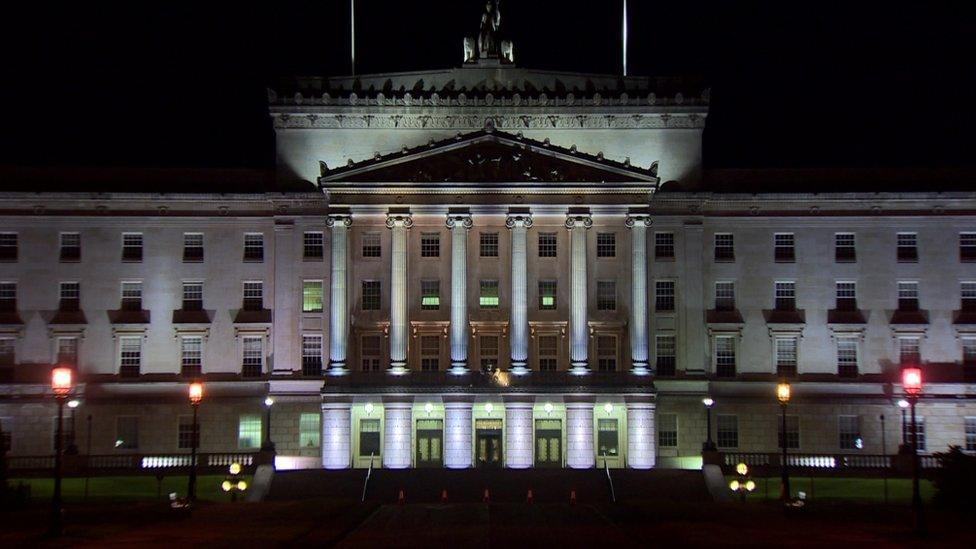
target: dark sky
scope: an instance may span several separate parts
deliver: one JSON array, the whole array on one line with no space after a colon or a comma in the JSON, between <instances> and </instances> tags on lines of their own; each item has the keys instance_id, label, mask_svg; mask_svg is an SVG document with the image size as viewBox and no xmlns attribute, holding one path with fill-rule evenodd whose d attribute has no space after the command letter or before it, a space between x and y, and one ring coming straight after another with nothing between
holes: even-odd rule
<instances>
[{"instance_id":1,"label":"dark sky","mask_svg":"<svg viewBox=\"0 0 976 549\"><path fill-rule=\"evenodd\" d=\"M631 27L630 74L702 74L712 83L712 105L705 136L705 162L709 167L973 166L976 78L972 53L974 20L959 2L715 2L630 0ZM49 2L6 15L0 39L3 54L3 125L0 164L60 166L273 167L273 136L267 116L264 86L286 75L348 73L348 0L302 2L236 3L129 2L111 6L96 2L74 2L64 8ZM459 64L462 36L476 32L481 3L476 0L357 0L357 70L365 72L442 68ZM581 2L550 0L503 0L503 31L514 39L518 64L535 68L605 72L619 72L620 0Z\"/></svg>"}]
</instances>

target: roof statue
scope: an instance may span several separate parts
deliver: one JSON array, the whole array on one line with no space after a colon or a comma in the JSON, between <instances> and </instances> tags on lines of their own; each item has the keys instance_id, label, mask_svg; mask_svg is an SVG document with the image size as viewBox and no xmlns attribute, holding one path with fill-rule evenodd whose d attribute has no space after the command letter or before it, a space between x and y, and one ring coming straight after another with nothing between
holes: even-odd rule
<instances>
[{"instance_id":1,"label":"roof statue","mask_svg":"<svg viewBox=\"0 0 976 549\"><path fill-rule=\"evenodd\" d=\"M473 63L479 60L498 59L506 63L514 63L512 42L508 40L500 40L499 29L501 20L500 7L500 0L487 0L481 19L477 41L472 37L464 37L464 63Z\"/></svg>"}]
</instances>

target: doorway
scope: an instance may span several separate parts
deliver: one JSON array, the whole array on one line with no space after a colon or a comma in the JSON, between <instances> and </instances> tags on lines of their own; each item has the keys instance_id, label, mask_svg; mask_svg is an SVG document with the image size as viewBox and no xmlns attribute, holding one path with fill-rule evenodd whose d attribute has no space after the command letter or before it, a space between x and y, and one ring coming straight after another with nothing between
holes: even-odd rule
<instances>
[{"instance_id":1,"label":"doorway","mask_svg":"<svg viewBox=\"0 0 976 549\"><path fill-rule=\"evenodd\" d=\"M476 443L476 465L479 467L501 467L503 462L502 435L502 419L480 419L475 421Z\"/></svg>"},{"instance_id":2,"label":"doorway","mask_svg":"<svg viewBox=\"0 0 976 549\"><path fill-rule=\"evenodd\" d=\"M562 466L562 440L561 419L538 419L535 423L535 466L542 468L557 468Z\"/></svg>"},{"instance_id":3,"label":"doorway","mask_svg":"<svg viewBox=\"0 0 976 549\"><path fill-rule=\"evenodd\" d=\"M443 464L443 420L439 419L419 419L417 423L416 467L441 467Z\"/></svg>"}]
</instances>

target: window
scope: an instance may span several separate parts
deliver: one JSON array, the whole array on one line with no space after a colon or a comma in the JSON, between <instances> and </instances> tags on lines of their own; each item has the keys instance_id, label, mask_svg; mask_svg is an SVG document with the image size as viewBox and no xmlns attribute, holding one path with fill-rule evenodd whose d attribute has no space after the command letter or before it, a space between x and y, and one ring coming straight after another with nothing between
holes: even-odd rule
<instances>
[{"instance_id":1,"label":"window","mask_svg":"<svg viewBox=\"0 0 976 549\"><path fill-rule=\"evenodd\" d=\"M797 375L797 337L778 337L774 339L777 375L781 377L792 377Z\"/></svg>"},{"instance_id":2,"label":"window","mask_svg":"<svg viewBox=\"0 0 976 549\"><path fill-rule=\"evenodd\" d=\"M74 232L69 233L60 233L60 248L59 259L63 262L73 262L80 261L81 257L81 240L80 233Z\"/></svg>"},{"instance_id":3,"label":"window","mask_svg":"<svg viewBox=\"0 0 976 549\"><path fill-rule=\"evenodd\" d=\"M898 338L899 352L899 360L901 364L920 364L920 338L913 336L904 336Z\"/></svg>"},{"instance_id":4,"label":"window","mask_svg":"<svg viewBox=\"0 0 976 549\"><path fill-rule=\"evenodd\" d=\"M380 448L380 419L360 419L359 455L365 457L377 456L381 455Z\"/></svg>"},{"instance_id":5,"label":"window","mask_svg":"<svg viewBox=\"0 0 976 549\"><path fill-rule=\"evenodd\" d=\"M785 445L787 449L799 449L799 416L793 415L787 415L785 419ZM783 448L784 444L783 421L777 421L778 427L778 447Z\"/></svg>"},{"instance_id":6,"label":"window","mask_svg":"<svg viewBox=\"0 0 976 549\"><path fill-rule=\"evenodd\" d=\"M12 338L0 338L0 367L9 367L15 365L15 340Z\"/></svg>"},{"instance_id":7,"label":"window","mask_svg":"<svg viewBox=\"0 0 976 549\"><path fill-rule=\"evenodd\" d=\"M715 283L715 308L719 311L731 311L735 310L735 297L734 282L730 281L721 281Z\"/></svg>"},{"instance_id":8,"label":"window","mask_svg":"<svg viewBox=\"0 0 976 549\"><path fill-rule=\"evenodd\" d=\"M184 233L183 262L199 262L204 260L203 233Z\"/></svg>"},{"instance_id":9,"label":"window","mask_svg":"<svg viewBox=\"0 0 976 549\"><path fill-rule=\"evenodd\" d=\"M498 233L480 233L480 257L499 257L499 242Z\"/></svg>"},{"instance_id":10,"label":"window","mask_svg":"<svg viewBox=\"0 0 976 549\"><path fill-rule=\"evenodd\" d=\"M775 281L775 309L779 311L792 311L796 310L795 295L795 282L791 281Z\"/></svg>"},{"instance_id":11,"label":"window","mask_svg":"<svg viewBox=\"0 0 976 549\"><path fill-rule=\"evenodd\" d=\"M675 308L675 281L663 281L655 281L655 310L658 312L673 312Z\"/></svg>"},{"instance_id":12,"label":"window","mask_svg":"<svg viewBox=\"0 0 976 549\"><path fill-rule=\"evenodd\" d=\"M323 311L323 281L319 280L303 280L303 313L317 313Z\"/></svg>"},{"instance_id":13,"label":"window","mask_svg":"<svg viewBox=\"0 0 976 549\"><path fill-rule=\"evenodd\" d=\"M78 311L80 308L80 284L77 282L61 282L59 286L59 311Z\"/></svg>"},{"instance_id":14,"label":"window","mask_svg":"<svg viewBox=\"0 0 976 549\"><path fill-rule=\"evenodd\" d=\"M122 238L123 243L122 256L122 261L133 262L141 262L143 257L143 237L142 233L123 233Z\"/></svg>"},{"instance_id":15,"label":"window","mask_svg":"<svg viewBox=\"0 0 976 549\"><path fill-rule=\"evenodd\" d=\"M963 365L970 366L976 365L976 338L970 337L962 338L962 355Z\"/></svg>"},{"instance_id":16,"label":"window","mask_svg":"<svg viewBox=\"0 0 976 549\"><path fill-rule=\"evenodd\" d=\"M424 371L437 371L439 368L440 346L440 340L439 336L421 336L420 346L421 358L421 369Z\"/></svg>"},{"instance_id":17,"label":"window","mask_svg":"<svg viewBox=\"0 0 976 549\"><path fill-rule=\"evenodd\" d=\"M243 284L243 309L247 311L259 311L263 309L263 281L245 281Z\"/></svg>"},{"instance_id":18,"label":"window","mask_svg":"<svg viewBox=\"0 0 976 549\"><path fill-rule=\"evenodd\" d=\"M614 418L600 418L597 423L597 447L598 455L606 457L613 457L619 455L618 443L618 421Z\"/></svg>"},{"instance_id":19,"label":"window","mask_svg":"<svg viewBox=\"0 0 976 549\"><path fill-rule=\"evenodd\" d=\"M597 258L611 258L615 257L616 245L615 233L597 233Z\"/></svg>"},{"instance_id":20,"label":"window","mask_svg":"<svg viewBox=\"0 0 976 549\"><path fill-rule=\"evenodd\" d=\"M843 337L836 340L837 352L837 359L838 375L842 377L856 377L858 374L858 363L857 338Z\"/></svg>"},{"instance_id":21,"label":"window","mask_svg":"<svg viewBox=\"0 0 976 549\"><path fill-rule=\"evenodd\" d=\"M263 372L264 353L263 350L263 338L259 336L245 336L242 341L242 375L245 377L260 377Z\"/></svg>"},{"instance_id":22,"label":"window","mask_svg":"<svg viewBox=\"0 0 976 549\"><path fill-rule=\"evenodd\" d=\"M57 340L57 365L76 368L78 364L78 338L74 337L59 337Z\"/></svg>"},{"instance_id":23,"label":"window","mask_svg":"<svg viewBox=\"0 0 976 549\"><path fill-rule=\"evenodd\" d=\"M793 233L774 233L774 258L776 262L795 262L795 239Z\"/></svg>"},{"instance_id":24,"label":"window","mask_svg":"<svg viewBox=\"0 0 976 549\"><path fill-rule=\"evenodd\" d=\"M859 416L851 416L843 415L838 417L838 426L839 448L842 450L859 450L863 448L863 442L860 432Z\"/></svg>"},{"instance_id":25,"label":"window","mask_svg":"<svg viewBox=\"0 0 976 549\"><path fill-rule=\"evenodd\" d=\"M714 236L714 260L720 262L730 262L735 260L733 235L730 233L716 233Z\"/></svg>"},{"instance_id":26,"label":"window","mask_svg":"<svg viewBox=\"0 0 976 549\"><path fill-rule=\"evenodd\" d=\"M318 376L322 375L323 359L323 336L318 334L303 334L302 339L302 374L305 376Z\"/></svg>"},{"instance_id":27,"label":"window","mask_svg":"<svg viewBox=\"0 0 976 549\"><path fill-rule=\"evenodd\" d=\"M499 285L497 280L480 280L480 293L479 304L482 309L497 309L499 306Z\"/></svg>"},{"instance_id":28,"label":"window","mask_svg":"<svg viewBox=\"0 0 976 549\"><path fill-rule=\"evenodd\" d=\"M918 258L917 239L917 233L897 233L897 260L900 262L917 262Z\"/></svg>"},{"instance_id":29,"label":"window","mask_svg":"<svg viewBox=\"0 0 976 549\"><path fill-rule=\"evenodd\" d=\"M185 311L198 311L203 310L203 283L196 281L184 281L182 284L182 309Z\"/></svg>"},{"instance_id":30,"label":"window","mask_svg":"<svg viewBox=\"0 0 976 549\"><path fill-rule=\"evenodd\" d=\"M655 260L673 260L675 256L674 239L674 234L671 232L657 232L655 235Z\"/></svg>"},{"instance_id":31,"label":"window","mask_svg":"<svg viewBox=\"0 0 976 549\"><path fill-rule=\"evenodd\" d=\"M363 371L379 371L381 358L381 336L371 335L369 336L363 336L361 340L361 362Z\"/></svg>"},{"instance_id":32,"label":"window","mask_svg":"<svg viewBox=\"0 0 976 549\"><path fill-rule=\"evenodd\" d=\"M264 239L262 233L245 233L244 238L244 251L243 260L247 262L262 262L264 258Z\"/></svg>"},{"instance_id":33,"label":"window","mask_svg":"<svg viewBox=\"0 0 976 549\"><path fill-rule=\"evenodd\" d=\"M181 371L183 376L188 377L197 377L201 375L202 371L202 336L183 336L181 339Z\"/></svg>"},{"instance_id":34,"label":"window","mask_svg":"<svg viewBox=\"0 0 976 549\"><path fill-rule=\"evenodd\" d=\"M421 280L421 310L439 310L440 299L439 296L439 280Z\"/></svg>"},{"instance_id":35,"label":"window","mask_svg":"<svg viewBox=\"0 0 976 549\"><path fill-rule=\"evenodd\" d=\"M959 234L959 246L960 262L976 262L976 232L965 232Z\"/></svg>"},{"instance_id":36,"label":"window","mask_svg":"<svg viewBox=\"0 0 976 549\"><path fill-rule=\"evenodd\" d=\"M658 414L658 446L665 448L676 448L678 445L678 419L676 414Z\"/></svg>"},{"instance_id":37,"label":"window","mask_svg":"<svg viewBox=\"0 0 976 549\"><path fill-rule=\"evenodd\" d=\"M182 415L178 417L178 449L191 449L194 445L194 437L196 440L196 446L199 447L199 433L194 433L194 428L192 416Z\"/></svg>"},{"instance_id":38,"label":"window","mask_svg":"<svg viewBox=\"0 0 976 549\"><path fill-rule=\"evenodd\" d=\"M238 449L249 449L260 448L262 441L262 419L260 414L242 414L239 419Z\"/></svg>"},{"instance_id":39,"label":"window","mask_svg":"<svg viewBox=\"0 0 976 549\"><path fill-rule=\"evenodd\" d=\"M120 340L120 376L128 377L140 375L142 344L142 337L122 337Z\"/></svg>"},{"instance_id":40,"label":"window","mask_svg":"<svg viewBox=\"0 0 976 549\"><path fill-rule=\"evenodd\" d=\"M604 311L612 311L616 310L616 282L613 280L602 280L597 282L597 309Z\"/></svg>"},{"instance_id":41,"label":"window","mask_svg":"<svg viewBox=\"0 0 976 549\"><path fill-rule=\"evenodd\" d=\"M16 301L17 291L17 285L13 282L0 282L0 311L5 312L15 312L17 307Z\"/></svg>"},{"instance_id":42,"label":"window","mask_svg":"<svg viewBox=\"0 0 976 549\"><path fill-rule=\"evenodd\" d=\"M919 299L918 282L910 281L898 281L898 311L919 311Z\"/></svg>"},{"instance_id":43,"label":"window","mask_svg":"<svg viewBox=\"0 0 976 549\"><path fill-rule=\"evenodd\" d=\"M735 336L715 336L715 361L716 375L719 377L735 377L736 373L736 359Z\"/></svg>"},{"instance_id":44,"label":"window","mask_svg":"<svg viewBox=\"0 0 976 549\"><path fill-rule=\"evenodd\" d=\"M361 238L362 256L365 258L381 258L381 247L380 234L374 232L372 233L364 233Z\"/></svg>"},{"instance_id":45,"label":"window","mask_svg":"<svg viewBox=\"0 0 976 549\"><path fill-rule=\"evenodd\" d=\"M656 374L659 376L674 376L676 372L676 348L674 335L657 335L655 341L656 345L655 349L656 355Z\"/></svg>"},{"instance_id":46,"label":"window","mask_svg":"<svg viewBox=\"0 0 976 549\"><path fill-rule=\"evenodd\" d=\"M490 370L496 367L498 363L499 343L499 338L496 336L481 336L479 342L481 365L482 370Z\"/></svg>"},{"instance_id":47,"label":"window","mask_svg":"<svg viewBox=\"0 0 976 549\"><path fill-rule=\"evenodd\" d=\"M381 306L381 292L380 281L363 280L362 283L362 311L376 310L380 310Z\"/></svg>"},{"instance_id":48,"label":"window","mask_svg":"<svg viewBox=\"0 0 976 549\"><path fill-rule=\"evenodd\" d=\"M538 256L541 258L553 258L557 257L557 233L538 233Z\"/></svg>"},{"instance_id":49,"label":"window","mask_svg":"<svg viewBox=\"0 0 976 549\"><path fill-rule=\"evenodd\" d=\"M299 420L299 444L300 448L316 448L320 447L321 435L320 425L321 421L321 414L317 413L301 413Z\"/></svg>"},{"instance_id":50,"label":"window","mask_svg":"<svg viewBox=\"0 0 976 549\"><path fill-rule=\"evenodd\" d=\"M717 415L717 422L716 443L718 448L738 448L738 427L737 416L733 415Z\"/></svg>"},{"instance_id":51,"label":"window","mask_svg":"<svg viewBox=\"0 0 976 549\"><path fill-rule=\"evenodd\" d=\"M440 257L440 233L421 233L421 257L430 258L436 258Z\"/></svg>"},{"instance_id":52,"label":"window","mask_svg":"<svg viewBox=\"0 0 976 549\"><path fill-rule=\"evenodd\" d=\"M139 445L139 426L138 417L134 416L120 416L116 418L116 435L115 448L122 450L131 450L138 449Z\"/></svg>"},{"instance_id":53,"label":"window","mask_svg":"<svg viewBox=\"0 0 976 549\"><path fill-rule=\"evenodd\" d=\"M852 281L838 281L835 283L836 297L836 309L840 311L857 311L856 290L856 283Z\"/></svg>"},{"instance_id":54,"label":"window","mask_svg":"<svg viewBox=\"0 0 976 549\"><path fill-rule=\"evenodd\" d=\"M125 281L121 283L121 309L127 311L138 311L142 310L142 282L138 281Z\"/></svg>"},{"instance_id":55,"label":"window","mask_svg":"<svg viewBox=\"0 0 976 549\"><path fill-rule=\"evenodd\" d=\"M926 433L924 417L916 416L917 430L917 448L920 453L926 451ZM912 444L913 437L912 430L912 422L910 418L903 423L904 433L903 438L909 446Z\"/></svg>"},{"instance_id":56,"label":"window","mask_svg":"<svg viewBox=\"0 0 976 549\"><path fill-rule=\"evenodd\" d=\"M306 260L311 260L315 261L322 260L324 256L324 236L322 232L303 232L303 258Z\"/></svg>"},{"instance_id":57,"label":"window","mask_svg":"<svg viewBox=\"0 0 976 549\"><path fill-rule=\"evenodd\" d=\"M554 371L557 369L558 355L558 336L538 336L539 371Z\"/></svg>"},{"instance_id":58,"label":"window","mask_svg":"<svg viewBox=\"0 0 976 549\"><path fill-rule=\"evenodd\" d=\"M835 233L835 262L839 263L852 262L856 261L855 233Z\"/></svg>"},{"instance_id":59,"label":"window","mask_svg":"<svg viewBox=\"0 0 976 549\"><path fill-rule=\"evenodd\" d=\"M556 305L557 283L555 280L541 280L538 282L539 302L539 310L554 310L558 307Z\"/></svg>"},{"instance_id":60,"label":"window","mask_svg":"<svg viewBox=\"0 0 976 549\"><path fill-rule=\"evenodd\" d=\"M961 310L969 312L976 312L976 282L967 281L961 283L960 293L961 295Z\"/></svg>"},{"instance_id":61,"label":"window","mask_svg":"<svg viewBox=\"0 0 976 549\"><path fill-rule=\"evenodd\" d=\"M965 450L971 452L976 451L976 417L966 417L964 421L965 437Z\"/></svg>"},{"instance_id":62,"label":"window","mask_svg":"<svg viewBox=\"0 0 976 549\"><path fill-rule=\"evenodd\" d=\"M616 371L617 367L617 338L612 335L601 335L596 338L598 370L605 372Z\"/></svg>"},{"instance_id":63,"label":"window","mask_svg":"<svg viewBox=\"0 0 976 549\"><path fill-rule=\"evenodd\" d=\"M18 234L10 232L2 232L0 235L0 261L16 261L18 257Z\"/></svg>"}]
</instances>

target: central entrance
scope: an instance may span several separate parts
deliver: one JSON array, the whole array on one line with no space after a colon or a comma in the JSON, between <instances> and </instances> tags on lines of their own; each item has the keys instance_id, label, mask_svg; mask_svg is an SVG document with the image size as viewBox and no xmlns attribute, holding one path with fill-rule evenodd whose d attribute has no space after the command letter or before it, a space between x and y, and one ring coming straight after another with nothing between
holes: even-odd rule
<instances>
[{"instance_id":1,"label":"central entrance","mask_svg":"<svg viewBox=\"0 0 976 549\"><path fill-rule=\"evenodd\" d=\"M475 421L476 445L476 465L479 467L500 467L503 461L502 440L502 419L479 419Z\"/></svg>"},{"instance_id":2,"label":"central entrance","mask_svg":"<svg viewBox=\"0 0 976 549\"><path fill-rule=\"evenodd\" d=\"M443 463L443 420L439 419L419 419L417 423L416 467L441 467Z\"/></svg>"},{"instance_id":3,"label":"central entrance","mask_svg":"<svg viewBox=\"0 0 976 549\"><path fill-rule=\"evenodd\" d=\"M562 434L561 425L562 423L560 419L538 419L535 423L535 466L540 468L544 467L557 468L562 466L561 459L562 453L561 448Z\"/></svg>"}]
</instances>

